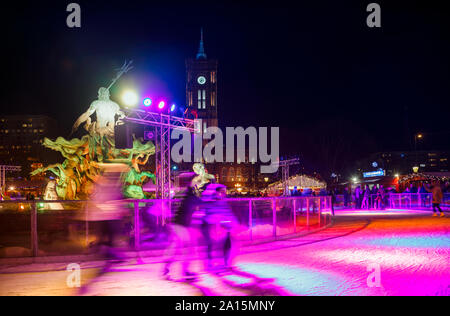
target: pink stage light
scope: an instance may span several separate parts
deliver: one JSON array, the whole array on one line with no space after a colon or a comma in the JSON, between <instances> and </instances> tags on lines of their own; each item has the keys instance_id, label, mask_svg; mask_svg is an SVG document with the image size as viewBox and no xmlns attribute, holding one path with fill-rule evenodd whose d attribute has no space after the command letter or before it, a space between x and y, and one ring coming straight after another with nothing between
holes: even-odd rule
<instances>
[{"instance_id":1,"label":"pink stage light","mask_svg":"<svg viewBox=\"0 0 450 316\"><path fill-rule=\"evenodd\" d=\"M165 102L164 101L160 101L158 105L158 107L160 110L164 108L165 106Z\"/></svg>"}]
</instances>

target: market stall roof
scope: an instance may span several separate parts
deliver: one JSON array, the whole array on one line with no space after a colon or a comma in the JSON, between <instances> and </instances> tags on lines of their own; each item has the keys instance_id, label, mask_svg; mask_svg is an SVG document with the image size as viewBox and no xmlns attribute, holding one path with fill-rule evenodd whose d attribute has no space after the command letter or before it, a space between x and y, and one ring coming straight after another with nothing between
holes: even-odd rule
<instances>
[{"instance_id":1,"label":"market stall roof","mask_svg":"<svg viewBox=\"0 0 450 316\"><path fill-rule=\"evenodd\" d=\"M326 182L318 180L318 179L305 175L298 174L298 175L291 176L288 181L288 186L291 187L297 187L298 189L311 188L326 188ZM276 191L281 190L283 189L283 185L281 181L279 181L269 185L266 189L268 191Z\"/></svg>"},{"instance_id":2,"label":"market stall roof","mask_svg":"<svg viewBox=\"0 0 450 316\"><path fill-rule=\"evenodd\" d=\"M440 178L450 178L450 172L423 172L422 174L426 175L427 176L435 177Z\"/></svg>"},{"instance_id":3,"label":"market stall roof","mask_svg":"<svg viewBox=\"0 0 450 316\"><path fill-rule=\"evenodd\" d=\"M414 173L400 176L400 178L399 182L401 183L411 181L431 181L435 180L444 181L450 181L450 172L425 172L421 173Z\"/></svg>"}]
</instances>

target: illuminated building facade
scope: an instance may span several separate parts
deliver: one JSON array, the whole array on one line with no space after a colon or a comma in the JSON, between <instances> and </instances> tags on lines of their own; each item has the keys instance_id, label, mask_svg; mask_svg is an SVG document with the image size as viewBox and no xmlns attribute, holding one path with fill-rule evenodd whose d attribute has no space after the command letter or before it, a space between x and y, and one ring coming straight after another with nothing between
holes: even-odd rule
<instances>
[{"instance_id":1,"label":"illuminated building facade","mask_svg":"<svg viewBox=\"0 0 450 316\"><path fill-rule=\"evenodd\" d=\"M186 60L186 100L187 110L192 116L202 120L203 130L210 126L219 127L218 116L218 60L208 58L205 52L203 37L203 31L201 31L199 47L195 59L191 58ZM248 155L245 161L237 161L233 163L221 162L223 163L204 163L209 174L214 174L219 183L226 185L230 192L240 192L244 193L258 190L264 187L274 180L272 174L260 174L260 165L256 162L248 161ZM188 169L186 164L183 168Z\"/></svg>"},{"instance_id":2,"label":"illuminated building facade","mask_svg":"<svg viewBox=\"0 0 450 316\"><path fill-rule=\"evenodd\" d=\"M356 165L359 172L368 172L380 169L385 170L387 176L393 176L397 174L408 174L413 172L413 167L419 167L418 172L450 172L450 152L446 151L406 151L384 152L375 153L364 159L357 162Z\"/></svg>"},{"instance_id":3,"label":"illuminated building facade","mask_svg":"<svg viewBox=\"0 0 450 316\"><path fill-rule=\"evenodd\" d=\"M186 103L188 111L193 114L199 119L203 119L203 130L210 126L218 126L217 103L217 74L218 62L214 59L208 59L204 49L203 34L202 30L198 53L195 59L186 59Z\"/></svg>"}]
</instances>

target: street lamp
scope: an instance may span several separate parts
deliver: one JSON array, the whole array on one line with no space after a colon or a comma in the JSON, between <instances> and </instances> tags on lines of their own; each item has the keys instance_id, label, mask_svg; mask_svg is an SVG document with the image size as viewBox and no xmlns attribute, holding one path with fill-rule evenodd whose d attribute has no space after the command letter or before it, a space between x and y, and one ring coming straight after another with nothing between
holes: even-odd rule
<instances>
[{"instance_id":1,"label":"street lamp","mask_svg":"<svg viewBox=\"0 0 450 316\"><path fill-rule=\"evenodd\" d=\"M423 138L423 134L419 133L414 135L415 147L415 164L417 167L418 163L418 159L417 142L418 140Z\"/></svg>"}]
</instances>

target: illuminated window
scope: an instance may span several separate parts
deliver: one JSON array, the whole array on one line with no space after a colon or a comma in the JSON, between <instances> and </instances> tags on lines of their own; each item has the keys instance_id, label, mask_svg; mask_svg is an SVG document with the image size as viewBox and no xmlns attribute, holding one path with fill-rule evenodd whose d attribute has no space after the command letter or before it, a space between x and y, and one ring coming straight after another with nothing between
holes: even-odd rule
<instances>
[{"instance_id":1,"label":"illuminated window","mask_svg":"<svg viewBox=\"0 0 450 316\"><path fill-rule=\"evenodd\" d=\"M211 92L211 106L215 106L216 104L216 96L215 92Z\"/></svg>"},{"instance_id":2,"label":"illuminated window","mask_svg":"<svg viewBox=\"0 0 450 316\"><path fill-rule=\"evenodd\" d=\"M202 108L205 109L206 107L206 90L202 90Z\"/></svg>"},{"instance_id":3,"label":"illuminated window","mask_svg":"<svg viewBox=\"0 0 450 316\"><path fill-rule=\"evenodd\" d=\"M198 90L198 109L205 109L206 107L206 90Z\"/></svg>"},{"instance_id":4,"label":"illuminated window","mask_svg":"<svg viewBox=\"0 0 450 316\"><path fill-rule=\"evenodd\" d=\"M216 82L216 72L211 72L211 82L214 83Z\"/></svg>"},{"instance_id":5,"label":"illuminated window","mask_svg":"<svg viewBox=\"0 0 450 316\"><path fill-rule=\"evenodd\" d=\"M232 166L229 170L229 177L233 178L232 179L232 181L234 181L235 173L234 169Z\"/></svg>"},{"instance_id":6,"label":"illuminated window","mask_svg":"<svg viewBox=\"0 0 450 316\"><path fill-rule=\"evenodd\" d=\"M207 129L207 123L205 122L203 122L203 132L206 133Z\"/></svg>"},{"instance_id":7,"label":"illuminated window","mask_svg":"<svg viewBox=\"0 0 450 316\"><path fill-rule=\"evenodd\" d=\"M227 178L227 168L224 167L222 170L222 177L225 181Z\"/></svg>"}]
</instances>

